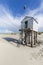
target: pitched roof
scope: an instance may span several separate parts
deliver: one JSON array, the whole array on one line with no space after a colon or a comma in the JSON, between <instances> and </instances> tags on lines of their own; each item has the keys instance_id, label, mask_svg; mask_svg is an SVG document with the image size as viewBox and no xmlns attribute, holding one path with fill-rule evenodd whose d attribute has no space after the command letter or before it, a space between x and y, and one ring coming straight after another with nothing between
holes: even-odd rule
<instances>
[{"instance_id":1,"label":"pitched roof","mask_svg":"<svg viewBox=\"0 0 43 65\"><path fill-rule=\"evenodd\" d=\"M38 24L38 23L34 17L29 16L25 16L23 20L27 18L31 18L35 20L34 21Z\"/></svg>"}]
</instances>

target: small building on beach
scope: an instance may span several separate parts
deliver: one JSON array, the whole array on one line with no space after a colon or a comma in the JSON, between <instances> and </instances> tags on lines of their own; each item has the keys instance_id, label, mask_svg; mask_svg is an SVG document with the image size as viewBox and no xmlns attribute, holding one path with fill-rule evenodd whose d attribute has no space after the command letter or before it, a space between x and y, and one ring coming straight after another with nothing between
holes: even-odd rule
<instances>
[{"instance_id":1,"label":"small building on beach","mask_svg":"<svg viewBox=\"0 0 43 65\"><path fill-rule=\"evenodd\" d=\"M25 16L25 17L21 22L21 29L19 29L20 33L21 39L22 44L28 45L29 43L31 46L31 47L37 43L37 38L38 26L38 22L37 22L35 18L34 20L34 18L29 16Z\"/></svg>"}]
</instances>

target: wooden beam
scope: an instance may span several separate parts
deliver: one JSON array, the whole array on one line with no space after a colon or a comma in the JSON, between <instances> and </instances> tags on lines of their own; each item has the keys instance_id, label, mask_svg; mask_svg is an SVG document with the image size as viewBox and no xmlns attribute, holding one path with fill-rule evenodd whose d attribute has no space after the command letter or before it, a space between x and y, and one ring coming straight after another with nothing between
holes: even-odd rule
<instances>
[{"instance_id":1,"label":"wooden beam","mask_svg":"<svg viewBox=\"0 0 43 65\"><path fill-rule=\"evenodd\" d=\"M36 44L37 42L37 31L36 33Z\"/></svg>"},{"instance_id":2,"label":"wooden beam","mask_svg":"<svg viewBox=\"0 0 43 65\"><path fill-rule=\"evenodd\" d=\"M26 38L27 36L25 31L25 45L27 45Z\"/></svg>"},{"instance_id":3,"label":"wooden beam","mask_svg":"<svg viewBox=\"0 0 43 65\"><path fill-rule=\"evenodd\" d=\"M31 47L33 47L33 37L32 39L33 36L32 35L33 31L31 31Z\"/></svg>"},{"instance_id":4,"label":"wooden beam","mask_svg":"<svg viewBox=\"0 0 43 65\"><path fill-rule=\"evenodd\" d=\"M28 32L29 38L29 45L30 43L30 32Z\"/></svg>"},{"instance_id":5,"label":"wooden beam","mask_svg":"<svg viewBox=\"0 0 43 65\"><path fill-rule=\"evenodd\" d=\"M36 39L36 32L34 30L34 46L36 42L35 43Z\"/></svg>"}]
</instances>

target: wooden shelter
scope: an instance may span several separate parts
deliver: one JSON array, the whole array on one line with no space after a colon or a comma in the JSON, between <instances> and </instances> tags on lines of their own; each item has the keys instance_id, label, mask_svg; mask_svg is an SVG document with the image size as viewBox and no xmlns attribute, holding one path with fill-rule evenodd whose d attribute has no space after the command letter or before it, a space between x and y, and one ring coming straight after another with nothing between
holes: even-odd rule
<instances>
[{"instance_id":1,"label":"wooden shelter","mask_svg":"<svg viewBox=\"0 0 43 65\"><path fill-rule=\"evenodd\" d=\"M21 29L19 29L20 33L20 35L21 43L26 45L30 44L31 46L31 47L37 43L37 38L38 26L38 22L36 21L37 20L32 17L26 16L25 17L21 22Z\"/></svg>"}]
</instances>

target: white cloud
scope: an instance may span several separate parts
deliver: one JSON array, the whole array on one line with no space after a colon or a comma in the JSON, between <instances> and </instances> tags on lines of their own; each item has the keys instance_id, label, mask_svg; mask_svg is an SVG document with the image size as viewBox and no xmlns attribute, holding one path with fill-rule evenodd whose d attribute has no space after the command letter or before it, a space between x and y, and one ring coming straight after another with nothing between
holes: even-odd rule
<instances>
[{"instance_id":1,"label":"white cloud","mask_svg":"<svg viewBox=\"0 0 43 65\"><path fill-rule=\"evenodd\" d=\"M9 9L6 8L2 5L0 5L0 27L1 27L7 30L8 29L9 30L13 30L13 31L18 29L20 25L20 20L21 22L22 17L14 17L9 10ZM0 28L0 30L1 30L1 29Z\"/></svg>"},{"instance_id":2,"label":"white cloud","mask_svg":"<svg viewBox=\"0 0 43 65\"><path fill-rule=\"evenodd\" d=\"M0 30L0 33L14 33L14 32L10 30L4 29L5 30Z\"/></svg>"},{"instance_id":3,"label":"white cloud","mask_svg":"<svg viewBox=\"0 0 43 65\"><path fill-rule=\"evenodd\" d=\"M8 30L4 30L3 33L12 33L13 31Z\"/></svg>"}]
</instances>

